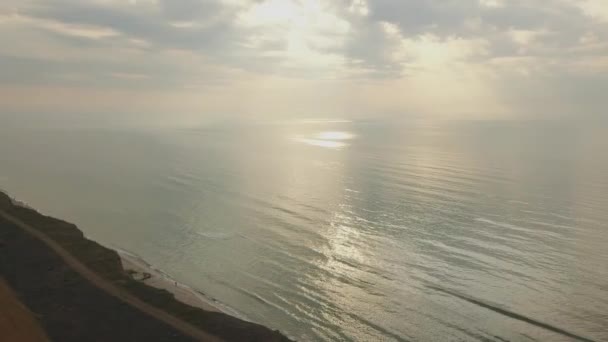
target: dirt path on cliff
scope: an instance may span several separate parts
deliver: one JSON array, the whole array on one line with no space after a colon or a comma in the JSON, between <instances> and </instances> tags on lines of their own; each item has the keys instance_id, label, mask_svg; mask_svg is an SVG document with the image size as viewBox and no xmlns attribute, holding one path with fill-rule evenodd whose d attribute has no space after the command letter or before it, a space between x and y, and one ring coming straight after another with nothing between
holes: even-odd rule
<instances>
[{"instance_id":1,"label":"dirt path on cliff","mask_svg":"<svg viewBox=\"0 0 608 342\"><path fill-rule=\"evenodd\" d=\"M0 211L0 216L20 228L24 231L42 242L55 252L67 265L95 286L110 295L119 299L142 312L159 320L169 325L184 334L201 341L221 341L220 339L155 307L139 299L108 281L94 272L73 256L66 250L56 242L41 232L17 218L1 210Z\"/></svg>"}]
</instances>

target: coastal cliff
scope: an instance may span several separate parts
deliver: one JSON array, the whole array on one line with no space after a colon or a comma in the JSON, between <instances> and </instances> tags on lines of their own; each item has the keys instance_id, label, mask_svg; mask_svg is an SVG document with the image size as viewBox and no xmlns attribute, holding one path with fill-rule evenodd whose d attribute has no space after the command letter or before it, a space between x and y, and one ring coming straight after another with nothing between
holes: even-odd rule
<instances>
[{"instance_id":1,"label":"coastal cliff","mask_svg":"<svg viewBox=\"0 0 608 342\"><path fill-rule=\"evenodd\" d=\"M210 340L239 341L290 341L284 335L260 325L219 312L206 311L178 301L171 292L149 286L134 277L123 267L119 253L86 238L82 232L73 224L41 214L14 201L7 195L0 191L0 274L14 291L22 302L33 312L51 340L66 341L86 340L93 341L124 341L128 340L167 341L198 340ZM179 330L180 322L194 330L200 330L202 335L189 335L187 329ZM173 325L171 319L159 320L166 313L178 322ZM83 264L86 270L79 269L78 264ZM74 265L69 262L71 257L76 260ZM94 274L88 278L86 271ZM145 304L135 306L140 301Z\"/></svg>"}]
</instances>

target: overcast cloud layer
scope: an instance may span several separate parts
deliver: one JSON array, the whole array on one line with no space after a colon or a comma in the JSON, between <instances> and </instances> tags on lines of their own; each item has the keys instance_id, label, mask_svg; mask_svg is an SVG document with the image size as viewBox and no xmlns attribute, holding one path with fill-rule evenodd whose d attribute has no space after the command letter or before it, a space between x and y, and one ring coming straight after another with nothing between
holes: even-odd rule
<instances>
[{"instance_id":1,"label":"overcast cloud layer","mask_svg":"<svg viewBox=\"0 0 608 342\"><path fill-rule=\"evenodd\" d=\"M608 84L608 0L209 0L4 0L0 6L0 105L8 112L38 111L151 113L157 117L177 113L193 118L230 116L254 118L411 116L455 118L516 117L604 117Z\"/></svg>"}]
</instances>

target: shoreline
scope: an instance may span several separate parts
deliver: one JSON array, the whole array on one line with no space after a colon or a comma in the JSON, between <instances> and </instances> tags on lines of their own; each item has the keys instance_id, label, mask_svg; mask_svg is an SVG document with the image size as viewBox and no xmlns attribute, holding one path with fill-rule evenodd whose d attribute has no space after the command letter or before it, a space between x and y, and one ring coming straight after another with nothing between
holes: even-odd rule
<instances>
[{"instance_id":1,"label":"shoreline","mask_svg":"<svg viewBox=\"0 0 608 342\"><path fill-rule=\"evenodd\" d=\"M115 247L111 247L119 256L124 269L129 273L130 270L137 272L132 274L134 280L139 281L149 286L171 292L177 300L197 308L207 311L223 313L246 321L255 323L240 313L206 294L187 285L179 282L163 271L150 264L141 257L131 252ZM150 274L149 278L144 279L144 274Z\"/></svg>"},{"instance_id":2,"label":"shoreline","mask_svg":"<svg viewBox=\"0 0 608 342\"><path fill-rule=\"evenodd\" d=\"M142 282L149 286L170 292L174 295L177 300L189 305L207 311L223 313L250 322L254 322L247 318L242 314L200 291L193 288L185 284L178 282L165 272L148 263L145 259L134 253L117 247L102 245L105 247L112 250L118 254L122 263L123 269L133 276L134 280ZM1 188L0 193L6 195L10 200L12 205L35 211L38 211L26 203L9 195ZM136 279L138 275L142 275L147 273L152 277L145 279ZM132 275L129 271L129 269L135 272Z\"/></svg>"},{"instance_id":3,"label":"shoreline","mask_svg":"<svg viewBox=\"0 0 608 342\"><path fill-rule=\"evenodd\" d=\"M134 280L139 281L149 286L171 292L178 301L207 311L228 313L222 311L209 300L198 294L197 291L183 284L179 283L161 271L158 270L137 256L123 250L113 249L119 254L124 270L131 275Z\"/></svg>"},{"instance_id":4,"label":"shoreline","mask_svg":"<svg viewBox=\"0 0 608 342\"><path fill-rule=\"evenodd\" d=\"M87 320L82 316L99 314L108 301L100 298L110 296L132 306L106 313L112 316L135 315L134 310L149 316L141 321L157 319L159 326L168 324L182 333L200 340L249 341L290 341L287 337L279 332L247 320L241 315L204 294L176 281L135 254L115 248L108 248L88 239L75 225L40 213L25 203L9 196L0 189L0 229L0 273L27 304L33 307L49 304L48 298L37 298L40 291L28 294L27 289L33 286L48 287L44 290L60 298L52 304L61 308L71 300L87 303L81 314L63 312L40 315L42 324L46 326L52 339L52 331L66 334L90 327L90 323L79 329L58 329L45 320L53 321L59 313L69 322ZM37 282L27 259L45 253L53 256L39 259L36 266L51 274L48 281ZM52 276L53 272L70 272L84 277L82 281L56 284L63 276ZM106 294L72 298L65 293L78 293L92 285ZM138 333L124 328L113 330L107 325L98 329L108 329L117 336ZM29 247L16 247L21 243L30 243ZM143 337L150 332L139 329ZM115 325L125 325L122 320ZM23 279L32 279L24 283Z\"/></svg>"}]
</instances>

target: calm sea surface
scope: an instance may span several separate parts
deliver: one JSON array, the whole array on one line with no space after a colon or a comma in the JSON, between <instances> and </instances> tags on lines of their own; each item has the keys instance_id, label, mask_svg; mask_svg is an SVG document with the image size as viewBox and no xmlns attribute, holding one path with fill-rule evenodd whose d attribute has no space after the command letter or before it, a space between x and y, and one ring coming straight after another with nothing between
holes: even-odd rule
<instances>
[{"instance_id":1,"label":"calm sea surface","mask_svg":"<svg viewBox=\"0 0 608 342\"><path fill-rule=\"evenodd\" d=\"M41 211L76 223L87 235L103 244L135 253L179 281L205 292L249 319L279 330L301 341L569 341L579 337L597 341L608 341L608 129L602 127L550 122L454 122L450 123L314 122L206 126L186 128L22 122L14 118L0 123L0 187Z\"/></svg>"}]
</instances>

